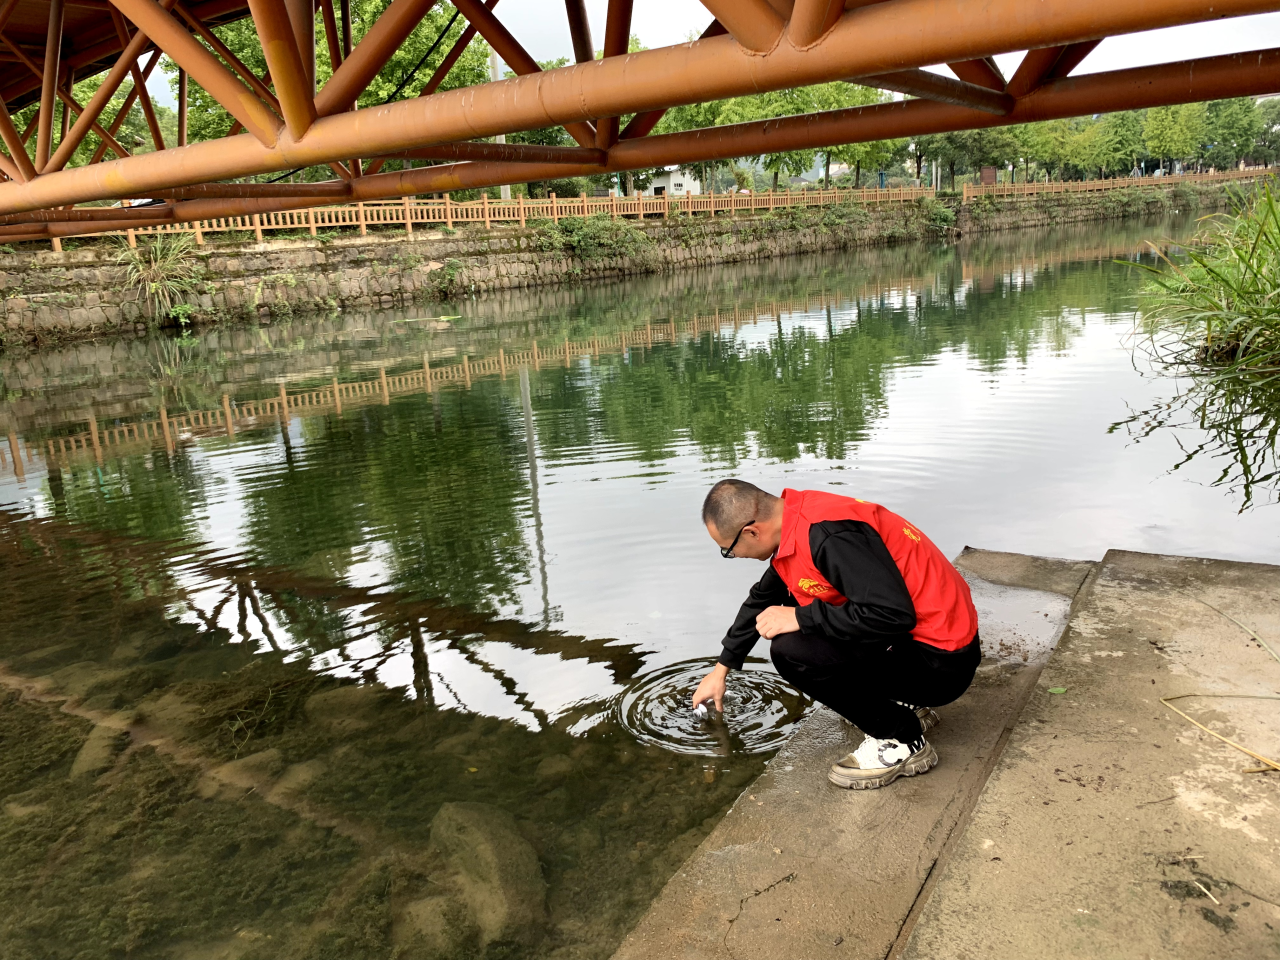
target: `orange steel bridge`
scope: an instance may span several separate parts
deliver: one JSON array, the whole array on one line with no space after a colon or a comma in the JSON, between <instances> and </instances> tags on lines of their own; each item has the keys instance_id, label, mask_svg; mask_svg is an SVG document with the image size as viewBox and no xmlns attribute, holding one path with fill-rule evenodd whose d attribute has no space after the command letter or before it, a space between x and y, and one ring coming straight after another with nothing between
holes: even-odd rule
<instances>
[{"instance_id":1,"label":"orange steel bridge","mask_svg":"<svg viewBox=\"0 0 1280 960\"><path fill-rule=\"evenodd\" d=\"M543 72L494 12L497 0L452 0L469 26L418 97L356 110L356 100L433 6L434 0L394 0L352 47L346 1L253 0L0 0L0 140L0 242L48 238L537 180L653 167L1280 91L1280 47L1074 77L1070 75L1087 54L1107 36L1277 10L1280 0L743 0L701 0L710 24L697 41L629 54L633 0L609 0L602 58L596 60L583 0L563 3L578 63ZM668 107L831 81L847 81L909 94L911 100L663 135L650 134ZM177 144L134 156L113 137L137 97L159 148L163 140L143 82L163 52L181 68ZM517 73L516 78L440 92L449 69L476 33ZM237 121L225 139L187 143L185 78L194 78ZM252 16L269 72L259 78L216 38L212 26ZM561 125L579 145L560 147L478 142L497 135ZM335 179L318 183L232 183L227 181L317 165L332 167ZM317 90L314 49L324 42L337 69ZM72 82L106 73L101 86L85 104L74 102ZM92 163L69 168L67 160L91 133L99 142ZM1016 72L1006 80L991 57L1028 50ZM379 173L387 159L443 160L435 166ZM38 100L39 110L26 131L16 129L10 113ZM118 116L103 111L127 77L135 84ZM78 205L141 196L164 202L129 208ZM58 137L53 127L57 99L76 117ZM920 69L944 63L955 79ZM542 0L558 14L560 0Z\"/></svg>"}]
</instances>

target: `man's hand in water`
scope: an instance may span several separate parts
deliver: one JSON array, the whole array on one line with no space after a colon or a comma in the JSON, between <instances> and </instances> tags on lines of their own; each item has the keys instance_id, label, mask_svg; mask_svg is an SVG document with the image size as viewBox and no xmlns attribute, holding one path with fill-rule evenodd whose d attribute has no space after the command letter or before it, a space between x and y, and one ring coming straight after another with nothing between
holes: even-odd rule
<instances>
[{"instance_id":1,"label":"man's hand in water","mask_svg":"<svg viewBox=\"0 0 1280 960\"><path fill-rule=\"evenodd\" d=\"M726 678L729 672L729 668L722 664L717 664L702 680L693 696L692 705L695 709L699 705L708 701L714 701L715 707L718 712L723 712L723 703L726 687Z\"/></svg>"},{"instance_id":2,"label":"man's hand in water","mask_svg":"<svg viewBox=\"0 0 1280 960\"><path fill-rule=\"evenodd\" d=\"M756 627L760 636L766 639L772 639L777 635L799 631L795 607L785 606L770 606L763 611L756 617Z\"/></svg>"}]
</instances>

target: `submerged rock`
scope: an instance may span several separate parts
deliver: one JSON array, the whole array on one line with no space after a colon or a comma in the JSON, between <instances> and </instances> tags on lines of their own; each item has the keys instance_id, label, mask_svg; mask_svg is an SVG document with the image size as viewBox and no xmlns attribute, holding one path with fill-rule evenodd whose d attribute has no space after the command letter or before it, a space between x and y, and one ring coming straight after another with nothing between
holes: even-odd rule
<instances>
[{"instance_id":1,"label":"submerged rock","mask_svg":"<svg viewBox=\"0 0 1280 960\"><path fill-rule=\"evenodd\" d=\"M293 800L299 795L313 782L323 775L326 770L326 765L321 759L307 761L293 764L285 768L267 796L268 802L281 804Z\"/></svg>"},{"instance_id":2,"label":"submerged rock","mask_svg":"<svg viewBox=\"0 0 1280 960\"><path fill-rule=\"evenodd\" d=\"M513 816L497 807L480 803L455 802L443 804L432 821L431 842L449 861L456 871L459 890L479 931L482 947L499 942L528 945L540 939L546 920L546 886L536 852L518 831Z\"/></svg>"},{"instance_id":3,"label":"submerged rock","mask_svg":"<svg viewBox=\"0 0 1280 960\"><path fill-rule=\"evenodd\" d=\"M73 779L98 774L113 765L116 756L126 743L128 738L126 730L133 719L133 713L129 711L122 711L93 726L87 739L77 754L69 773L69 778Z\"/></svg>"},{"instance_id":4,"label":"submerged rock","mask_svg":"<svg viewBox=\"0 0 1280 960\"><path fill-rule=\"evenodd\" d=\"M312 695L306 702L305 711L309 719L318 725L336 732L355 732L369 728L377 716L380 706L380 692L375 688L359 685L346 685Z\"/></svg>"},{"instance_id":5,"label":"submerged rock","mask_svg":"<svg viewBox=\"0 0 1280 960\"><path fill-rule=\"evenodd\" d=\"M223 764L208 771L201 777L196 786L196 795L204 799L212 799L216 797L227 800L236 800L254 788L263 794L282 766L281 752L277 749L272 748Z\"/></svg>"}]
</instances>

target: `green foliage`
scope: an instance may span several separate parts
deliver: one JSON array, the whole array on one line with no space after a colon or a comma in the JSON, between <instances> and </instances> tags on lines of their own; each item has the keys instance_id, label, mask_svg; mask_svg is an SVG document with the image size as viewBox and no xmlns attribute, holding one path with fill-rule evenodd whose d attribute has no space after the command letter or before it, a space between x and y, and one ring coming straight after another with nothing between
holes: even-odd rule
<instances>
[{"instance_id":1,"label":"green foliage","mask_svg":"<svg viewBox=\"0 0 1280 960\"><path fill-rule=\"evenodd\" d=\"M198 262L194 254L194 236L186 233L160 233L149 239L140 239L136 248L130 247L121 239L116 261L126 269L126 284L138 297L146 302L153 317L158 319L169 315L174 307L176 298L192 287L197 275Z\"/></svg>"},{"instance_id":2,"label":"green foliage","mask_svg":"<svg viewBox=\"0 0 1280 960\"><path fill-rule=\"evenodd\" d=\"M573 217L561 218L558 224L542 221L535 222L537 248L546 251L561 251L584 260L596 260L619 257L643 260L652 256L654 243L647 233L633 221L622 219L613 220L608 214L598 214L585 218Z\"/></svg>"},{"instance_id":3,"label":"green foliage","mask_svg":"<svg viewBox=\"0 0 1280 960\"><path fill-rule=\"evenodd\" d=\"M949 206L933 197L922 197L918 203L928 222L935 227L944 230L954 226L956 219L955 211Z\"/></svg>"},{"instance_id":4,"label":"green foliage","mask_svg":"<svg viewBox=\"0 0 1280 960\"><path fill-rule=\"evenodd\" d=\"M1232 167L1240 160L1251 154L1264 128L1263 115L1253 98L1244 97L1227 100L1217 101L1207 104L1207 119L1209 144L1204 157L1205 162L1220 169Z\"/></svg>"},{"instance_id":5,"label":"green foliage","mask_svg":"<svg viewBox=\"0 0 1280 960\"><path fill-rule=\"evenodd\" d=\"M1143 298L1143 324L1154 353L1167 363L1212 369L1218 377L1246 376L1266 382L1280 377L1280 202L1268 184L1233 214L1210 217L1194 243L1187 248L1185 263L1166 257L1163 268L1147 268L1153 275Z\"/></svg>"},{"instance_id":6,"label":"green foliage","mask_svg":"<svg viewBox=\"0 0 1280 960\"><path fill-rule=\"evenodd\" d=\"M416 74L412 73L414 67L437 39L455 12L449 4L439 4L432 8L360 95L358 107L376 106L393 97L397 100L415 98L466 26L466 19L459 17ZM192 78L189 82L189 140L193 142L220 138L226 135L233 122L231 116ZM266 61L252 19L247 18L213 28L219 38L258 76L266 74ZM488 45L477 37L453 67L440 89L451 89L473 85L488 80ZM390 0L352 0L353 45L359 41L390 4ZM323 19L318 10L315 18L317 87L321 88L333 73L324 36ZM330 167L318 166L302 171L296 179L311 180L332 179ZM163 62L176 93L177 66L167 58ZM401 161L391 161L387 169L396 169Z\"/></svg>"}]
</instances>

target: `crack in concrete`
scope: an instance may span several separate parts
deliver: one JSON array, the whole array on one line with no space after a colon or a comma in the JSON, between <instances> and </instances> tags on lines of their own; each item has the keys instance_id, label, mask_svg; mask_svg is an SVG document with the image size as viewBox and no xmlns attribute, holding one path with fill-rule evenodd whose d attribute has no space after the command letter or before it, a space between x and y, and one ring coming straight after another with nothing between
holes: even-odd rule
<instances>
[{"instance_id":1,"label":"crack in concrete","mask_svg":"<svg viewBox=\"0 0 1280 960\"><path fill-rule=\"evenodd\" d=\"M747 902L771 891L784 883L792 882L798 876L798 871L794 871L789 874L775 881L763 888L756 890L750 895L740 898L738 909L733 918L728 921L728 926L722 940L724 947L728 950L727 941L734 924L740 917ZM731 958L735 955L730 950L729 954Z\"/></svg>"}]
</instances>

